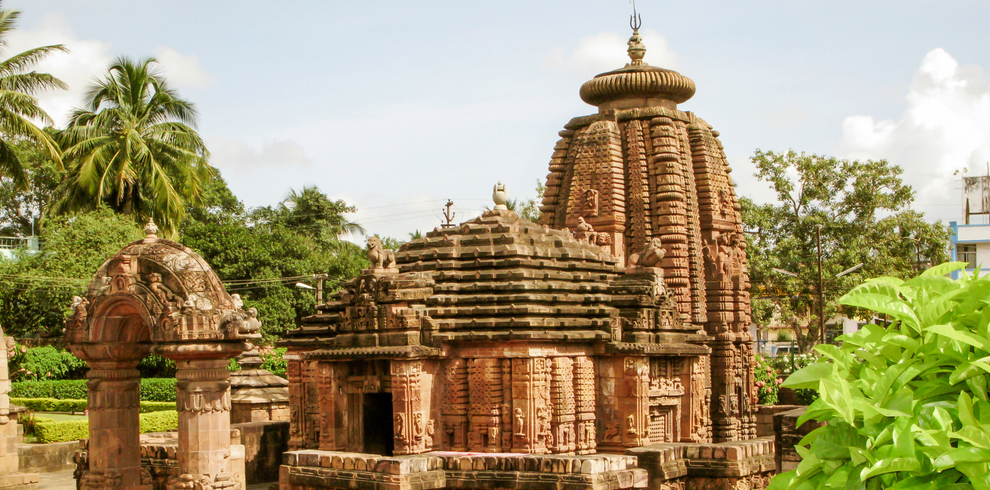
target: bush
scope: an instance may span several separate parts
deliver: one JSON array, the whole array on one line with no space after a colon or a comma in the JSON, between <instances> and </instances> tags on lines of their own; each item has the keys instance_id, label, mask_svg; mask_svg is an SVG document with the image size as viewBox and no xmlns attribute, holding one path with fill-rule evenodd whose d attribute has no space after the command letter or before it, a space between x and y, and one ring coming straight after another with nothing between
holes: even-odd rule
<instances>
[{"instance_id":1,"label":"bush","mask_svg":"<svg viewBox=\"0 0 990 490\"><path fill-rule=\"evenodd\" d=\"M260 368L265 369L282 378L287 378L286 372L287 370L287 362L284 357L285 353L287 352L287 348L268 348L266 349L262 348L259 356L264 360Z\"/></svg>"},{"instance_id":2,"label":"bush","mask_svg":"<svg viewBox=\"0 0 990 490\"><path fill-rule=\"evenodd\" d=\"M82 377L88 369L86 363L65 350L60 350L53 346L44 346L27 349L23 346L16 346L8 364L11 381L34 380L46 380L77 379Z\"/></svg>"},{"instance_id":3,"label":"bush","mask_svg":"<svg viewBox=\"0 0 990 490\"><path fill-rule=\"evenodd\" d=\"M34 430L38 442L45 443L65 442L89 438L89 424L87 420L71 421L52 421L39 419L35 421Z\"/></svg>"},{"instance_id":4,"label":"bush","mask_svg":"<svg viewBox=\"0 0 990 490\"><path fill-rule=\"evenodd\" d=\"M150 354L140 361L137 368L143 378L171 378L175 376L176 370L175 362L165 357L155 354Z\"/></svg>"},{"instance_id":5,"label":"bush","mask_svg":"<svg viewBox=\"0 0 990 490\"><path fill-rule=\"evenodd\" d=\"M781 381L778 377L778 372L769 363L767 358L761 355L755 355L756 364L754 370L754 378L755 388L758 398L758 403L766 405L775 405L778 401L778 395L779 385Z\"/></svg>"},{"instance_id":6,"label":"bush","mask_svg":"<svg viewBox=\"0 0 990 490\"><path fill-rule=\"evenodd\" d=\"M86 410L88 405L87 400L83 399L79 400L70 399L64 400L49 398L15 398L11 397L9 401L13 404L23 406L31 410L41 412L82 412ZM162 402L140 401L140 413L146 413L176 410L176 402Z\"/></svg>"},{"instance_id":7,"label":"bush","mask_svg":"<svg viewBox=\"0 0 990 490\"><path fill-rule=\"evenodd\" d=\"M178 413L173 410L171 411L164 411L142 414L140 416L140 429L141 433L154 432L161 432L177 430L178 426Z\"/></svg>"},{"instance_id":8,"label":"bush","mask_svg":"<svg viewBox=\"0 0 990 490\"><path fill-rule=\"evenodd\" d=\"M53 381L24 381L12 383L10 396L20 398L86 399L88 395L85 380L57 380ZM140 386L140 396L142 401L175 402L175 378L142 378Z\"/></svg>"},{"instance_id":9,"label":"bush","mask_svg":"<svg viewBox=\"0 0 990 490\"><path fill-rule=\"evenodd\" d=\"M142 401L175 402L176 398L175 378L144 378L141 380L140 395Z\"/></svg>"},{"instance_id":10,"label":"bush","mask_svg":"<svg viewBox=\"0 0 990 490\"><path fill-rule=\"evenodd\" d=\"M12 382L11 387L10 396L20 398L45 398L68 399L87 399L87 389L85 380L58 380L56 381L26 381Z\"/></svg>"},{"instance_id":11,"label":"bush","mask_svg":"<svg viewBox=\"0 0 990 490\"><path fill-rule=\"evenodd\" d=\"M815 347L822 356L819 361L791 375L782 386L817 390L820 396L797 422L813 419L827 424L810 432L795 448L803 459L796 470L776 476L769 489L841 488L858 489L984 489L990 487L990 345L990 278L965 275L955 281L943 276L967 266L958 262L937 266L908 281L892 278L877 278L855 288L839 300L846 306L868 309L887 316L892 322L885 327L868 323L857 333L841 337L842 346L822 345Z\"/></svg>"},{"instance_id":12,"label":"bush","mask_svg":"<svg viewBox=\"0 0 990 490\"><path fill-rule=\"evenodd\" d=\"M84 420L74 421L51 421L46 419L38 418L35 423L35 432L38 442L45 443L64 442L89 438L89 422ZM178 415L176 411L162 411L151 413L139 414L140 433L155 432L162 432L176 430L178 426Z\"/></svg>"}]
</instances>

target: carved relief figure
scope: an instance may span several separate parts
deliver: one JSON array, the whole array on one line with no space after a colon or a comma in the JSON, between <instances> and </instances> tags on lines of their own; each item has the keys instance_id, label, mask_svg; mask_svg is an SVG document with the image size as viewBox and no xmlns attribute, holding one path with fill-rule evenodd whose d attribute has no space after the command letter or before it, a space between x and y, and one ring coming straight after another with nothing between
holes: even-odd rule
<instances>
[{"instance_id":1,"label":"carved relief figure","mask_svg":"<svg viewBox=\"0 0 990 490\"><path fill-rule=\"evenodd\" d=\"M394 418L394 432L395 438L401 440L405 440L405 428L404 426L405 422L405 418L404 414L396 414Z\"/></svg>"},{"instance_id":2,"label":"carved relief figure","mask_svg":"<svg viewBox=\"0 0 990 490\"><path fill-rule=\"evenodd\" d=\"M617 440L620 436L619 421L611 421L606 427L606 429L603 435L603 440L608 441L612 441Z\"/></svg>"},{"instance_id":3,"label":"carved relief figure","mask_svg":"<svg viewBox=\"0 0 990 490\"><path fill-rule=\"evenodd\" d=\"M418 443L423 440L425 427L424 426L424 418L422 412L415 412L414 415L413 429L414 433L414 441Z\"/></svg>"},{"instance_id":4,"label":"carved relief figure","mask_svg":"<svg viewBox=\"0 0 990 490\"><path fill-rule=\"evenodd\" d=\"M177 299L176 295L166 287L163 285L161 274L157 273L150 273L148 276L148 288L164 307L167 308L172 304L173 300Z\"/></svg>"},{"instance_id":5,"label":"carved relief figure","mask_svg":"<svg viewBox=\"0 0 990 490\"><path fill-rule=\"evenodd\" d=\"M378 269L391 269L395 267L395 253L391 250L385 249L379 238L374 236L368 238L367 242L368 250L368 257L372 264L373 268Z\"/></svg>"},{"instance_id":6,"label":"carved relief figure","mask_svg":"<svg viewBox=\"0 0 990 490\"><path fill-rule=\"evenodd\" d=\"M638 432L636 429L635 417L633 414L629 414L626 419L627 428L626 433L631 436L634 437L638 436Z\"/></svg>"},{"instance_id":7,"label":"carved relief figure","mask_svg":"<svg viewBox=\"0 0 990 490\"><path fill-rule=\"evenodd\" d=\"M515 408L514 413L514 421L515 425L514 430L514 435L518 437L525 437L525 422L523 414L521 408Z\"/></svg>"},{"instance_id":8,"label":"carved relief figure","mask_svg":"<svg viewBox=\"0 0 990 490\"><path fill-rule=\"evenodd\" d=\"M590 216L598 216L599 212L599 198L598 191L593 189L586 189L583 194L582 210L582 214Z\"/></svg>"},{"instance_id":9,"label":"carved relief figure","mask_svg":"<svg viewBox=\"0 0 990 490\"><path fill-rule=\"evenodd\" d=\"M574 232L573 235L576 240L591 243L595 242L596 235L592 226L585 221L584 217L578 217L578 223Z\"/></svg>"},{"instance_id":10,"label":"carved relief figure","mask_svg":"<svg viewBox=\"0 0 990 490\"><path fill-rule=\"evenodd\" d=\"M247 310L248 318L242 324L243 327L241 333L244 334L260 333L262 322L257 317L258 313L256 308L252 307Z\"/></svg>"},{"instance_id":11,"label":"carved relief figure","mask_svg":"<svg viewBox=\"0 0 990 490\"><path fill-rule=\"evenodd\" d=\"M638 254L631 254L629 258L629 264L633 266L648 267L659 267L662 260L667 252L663 247L659 237L653 237L646 245L643 251Z\"/></svg>"},{"instance_id":12,"label":"carved relief figure","mask_svg":"<svg viewBox=\"0 0 990 490\"><path fill-rule=\"evenodd\" d=\"M432 448L434 439L436 424L434 419L430 419L427 424L424 438L426 449Z\"/></svg>"}]
</instances>

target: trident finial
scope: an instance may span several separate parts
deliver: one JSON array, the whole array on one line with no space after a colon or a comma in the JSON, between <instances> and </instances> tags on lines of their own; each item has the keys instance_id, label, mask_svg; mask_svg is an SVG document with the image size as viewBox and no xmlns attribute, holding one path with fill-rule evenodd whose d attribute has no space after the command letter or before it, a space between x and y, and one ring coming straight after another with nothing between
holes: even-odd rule
<instances>
[{"instance_id":1,"label":"trident finial","mask_svg":"<svg viewBox=\"0 0 990 490\"><path fill-rule=\"evenodd\" d=\"M641 15L637 13L636 9L635 0L631 0L633 7L633 14L630 18L630 26L634 31L638 31L642 23L641 19Z\"/></svg>"}]
</instances>

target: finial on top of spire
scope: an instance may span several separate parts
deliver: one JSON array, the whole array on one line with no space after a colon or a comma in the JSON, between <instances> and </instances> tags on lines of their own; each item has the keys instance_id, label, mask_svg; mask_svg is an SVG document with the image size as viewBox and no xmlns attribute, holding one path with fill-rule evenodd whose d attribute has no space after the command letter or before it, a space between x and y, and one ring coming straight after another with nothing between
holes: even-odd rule
<instances>
[{"instance_id":1,"label":"finial on top of spire","mask_svg":"<svg viewBox=\"0 0 990 490\"><path fill-rule=\"evenodd\" d=\"M642 26L641 15L636 12L635 0L631 0L633 7L633 13L630 18L630 26L634 31L628 42L628 48L627 52L632 62L628 66L637 66L644 65L643 59L645 55L646 49L638 30Z\"/></svg>"},{"instance_id":2,"label":"finial on top of spire","mask_svg":"<svg viewBox=\"0 0 990 490\"><path fill-rule=\"evenodd\" d=\"M159 229L150 216L148 221L144 228L144 231L146 235L146 239L154 239L158 238L157 235Z\"/></svg>"}]
</instances>

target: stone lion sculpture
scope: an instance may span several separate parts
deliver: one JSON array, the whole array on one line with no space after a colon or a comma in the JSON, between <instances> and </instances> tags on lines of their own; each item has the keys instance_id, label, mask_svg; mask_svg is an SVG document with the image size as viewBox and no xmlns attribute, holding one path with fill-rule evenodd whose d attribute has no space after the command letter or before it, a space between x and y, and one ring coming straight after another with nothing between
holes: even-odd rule
<instances>
[{"instance_id":1,"label":"stone lion sculpture","mask_svg":"<svg viewBox=\"0 0 990 490\"><path fill-rule=\"evenodd\" d=\"M394 252L385 248L378 237L373 236L368 238L367 244L368 248L368 257L372 264L372 267L376 269L386 269L395 267L396 261Z\"/></svg>"},{"instance_id":2,"label":"stone lion sculpture","mask_svg":"<svg viewBox=\"0 0 990 490\"><path fill-rule=\"evenodd\" d=\"M647 267L658 267L665 255L666 251L662 246L660 238L653 237L646 245L643 251L638 254L631 254L629 258L629 264L632 266Z\"/></svg>"}]
</instances>

